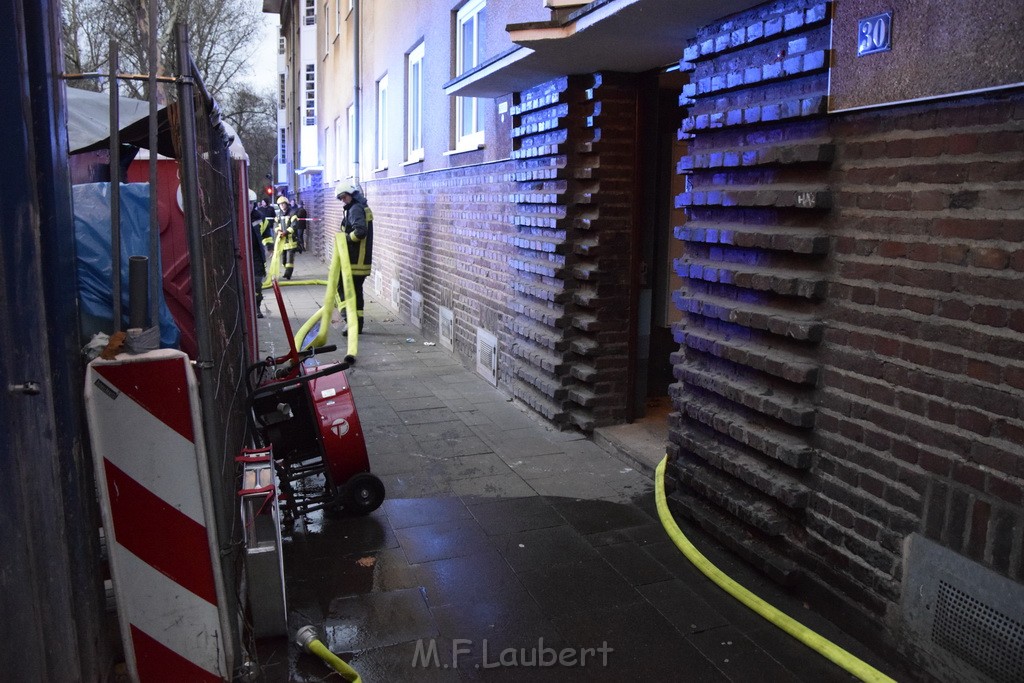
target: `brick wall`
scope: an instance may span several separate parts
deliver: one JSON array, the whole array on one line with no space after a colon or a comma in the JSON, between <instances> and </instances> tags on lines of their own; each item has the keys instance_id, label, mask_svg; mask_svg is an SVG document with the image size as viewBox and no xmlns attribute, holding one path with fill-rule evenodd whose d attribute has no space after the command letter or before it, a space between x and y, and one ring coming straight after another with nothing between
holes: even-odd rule
<instances>
[{"instance_id":1,"label":"brick wall","mask_svg":"<svg viewBox=\"0 0 1024 683\"><path fill-rule=\"evenodd\" d=\"M386 307L391 304L393 278L400 282L399 313L408 318L412 291L419 291L423 297L421 328L425 338L437 339L439 305L454 311L454 351L468 362L475 358L477 326L497 334L499 341L499 381L508 386L513 363L507 351L512 347L507 333L511 272L509 268L511 219L509 199L514 162L504 161L368 182L363 189L374 214L374 245L373 270L381 273L381 291L374 294ZM341 204L328 191L323 203L324 233L319 253L328 260L344 213ZM374 293L374 275L364 284L367 294Z\"/></svg>"},{"instance_id":2,"label":"brick wall","mask_svg":"<svg viewBox=\"0 0 1024 683\"><path fill-rule=\"evenodd\" d=\"M825 2L793 1L771 3L701 30L685 50L682 68L693 73L682 95L687 108L679 135L691 138L688 154L679 160L679 171L688 175L687 189L675 202L686 211L687 222L674 230L687 249L675 267L685 284L673 299L684 315L674 334L682 349L672 357L677 381L670 389L674 407L669 432L670 473L683 484L673 496L682 511L781 582L796 582L803 569L794 552L802 544L805 511L812 497L810 468L814 465L815 389L821 375L820 344L825 326L823 304L827 288L826 272L830 241L824 225L832 202L826 179L834 150L825 118L829 32Z\"/></svg>"},{"instance_id":3,"label":"brick wall","mask_svg":"<svg viewBox=\"0 0 1024 683\"><path fill-rule=\"evenodd\" d=\"M829 5L811 0L771 2L707 27L685 49L682 67L692 72L680 134L690 138L690 152L678 162L689 188L676 199L689 221L675 230L687 249L676 268L686 283L674 299L684 318L678 326L669 449L676 507L782 582L809 579L875 623L894 617L900 601L904 541L916 531L1012 580L1024 581L1024 313L1024 95L1020 91L827 116Z\"/></svg>"},{"instance_id":4,"label":"brick wall","mask_svg":"<svg viewBox=\"0 0 1024 683\"><path fill-rule=\"evenodd\" d=\"M632 312L630 278L632 267L633 196L636 168L636 88L627 77L611 74L557 79L520 94L514 107L513 156L518 162L515 218L513 328L517 361L515 395L558 426L573 426L585 431L624 420L628 380L628 337Z\"/></svg>"},{"instance_id":5,"label":"brick wall","mask_svg":"<svg viewBox=\"0 0 1024 683\"><path fill-rule=\"evenodd\" d=\"M835 247L822 360L826 367L819 404L819 498L808 514L813 546L825 567L835 563L832 545L849 550L848 572L887 602L898 599L902 540L915 530L1011 579L1024 580L1024 497L1024 287L1024 95L1014 95L979 97L838 116L831 126L838 142L832 181L836 199L832 225Z\"/></svg>"}]
</instances>

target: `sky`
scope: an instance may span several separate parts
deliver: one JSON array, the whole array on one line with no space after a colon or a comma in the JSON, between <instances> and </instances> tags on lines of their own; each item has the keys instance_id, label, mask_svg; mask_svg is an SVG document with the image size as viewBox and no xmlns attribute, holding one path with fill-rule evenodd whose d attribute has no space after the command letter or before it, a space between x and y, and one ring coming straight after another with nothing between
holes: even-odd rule
<instances>
[{"instance_id":1,"label":"sky","mask_svg":"<svg viewBox=\"0 0 1024 683\"><path fill-rule=\"evenodd\" d=\"M250 72L245 80L262 90L276 88L277 74L277 60L278 30L280 20L278 14L263 13L262 34L257 39L258 45L253 57Z\"/></svg>"}]
</instances>

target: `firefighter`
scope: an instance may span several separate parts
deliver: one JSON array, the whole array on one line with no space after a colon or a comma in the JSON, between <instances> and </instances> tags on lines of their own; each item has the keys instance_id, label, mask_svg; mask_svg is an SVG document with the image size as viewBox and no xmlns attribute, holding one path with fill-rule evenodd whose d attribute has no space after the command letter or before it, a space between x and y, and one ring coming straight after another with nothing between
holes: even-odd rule
<instances>
[{"instance_id":1,"label":"firefighter","mask_svg":"<svg viewBox=\"0 0 1024 683\"><path fill-rule=\"evenodd\" d=\"M373 214L361 192L352 185L342 184L336 190L336 197L343 203L345 212L341 227L345 235L351 265L357 312L358 332L362 332L364 325L364 308L363 285L371 270L373 238ZM343 286L343 281L339 281L338 293L344 302L345 296Z\"/></svg>"},{"instance_id":2,"label":"firefighter","mask_svg":"<svg viewBox=\"0 0 1024 683\"><path fill-rule=\"evenodd\" d=\"M273 207L271 207L268 199L264 198L260 202L257 210L261 217L259 228L262 246L267 251L267 256L271 256L274 248L274 227L276 213Z\"/></svg>"},{"instance_id":3,"label":"firefighter","mask_svg":"<svg viewBox=\"0 0 1024 683\"><path fill-rule=\"evenodd\" d=\"M290 280L293 273L294 261L298 245L296 237L296 213L286 196L282 195L277 200L279 212L275 226L275 232L280 238L280 248L282 252L282 261L284 265L284 280Z\"/></svg>"}]
</instances>

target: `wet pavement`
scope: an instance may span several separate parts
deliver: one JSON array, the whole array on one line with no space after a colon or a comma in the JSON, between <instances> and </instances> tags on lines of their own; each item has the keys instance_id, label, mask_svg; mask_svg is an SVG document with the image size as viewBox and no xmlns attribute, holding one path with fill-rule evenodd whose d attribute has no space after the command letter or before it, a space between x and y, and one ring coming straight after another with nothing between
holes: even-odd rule
<instances>
[{"instance_id":1,"label":"wet pavement","mask_svg":"<svg viewBox=\"0 0 1024 683\"><path fill-rule=\"evenodd\" d=\"M349 373L373 469L388 489L383 507L365 517L330 517L316 512L286 525L284 547L289 634L308 623L317 627L326 646L351 664L367 683L413 681L841 681L853 678L742 606L701 575L671 543L656 516L650 476L579 434L555 431L463 364L434 341L374 300L371 278L367 280L366 330L360 335L358 362ZM680 521L680 526L713 562L748 588L865 660L892 674L892 667L820 616L714 544L698 530ZM284 638L260 640L257 651L263 681L342 680L322 663ZM291 286L283 290L295 328L321 306L323 286ZM260 327L262 355L284 353L285 342L273 296L267 296L268 309ZM297 277L325 277L325 266L300 256ZM339 328L332 329L329 343L345 344Z\"/></svg>"}]
</instances>

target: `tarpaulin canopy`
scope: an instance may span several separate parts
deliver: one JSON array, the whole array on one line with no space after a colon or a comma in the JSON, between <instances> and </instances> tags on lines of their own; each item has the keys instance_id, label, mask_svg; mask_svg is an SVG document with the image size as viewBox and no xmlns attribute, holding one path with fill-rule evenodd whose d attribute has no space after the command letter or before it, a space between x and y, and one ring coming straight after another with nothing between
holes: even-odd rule
<instances>
[{"instance_id":1,"label":"tarpaulin canopy","mask_svg":"<svg viewBox=\"0 0 1024 683\"><path fill-rule=\"evenodd\" d=\"M110 134L110 93L100 93L68 87L66 91L68 110L68 126L69 152L73 154L108 147ZM149 102L125 97L119 97L119 141L123 144L129 144L141 148L149 148ZM167 157L176 158L172 140L167 107L163 105L158 111L158 153Z\"/></svg>"}]
</instances>

